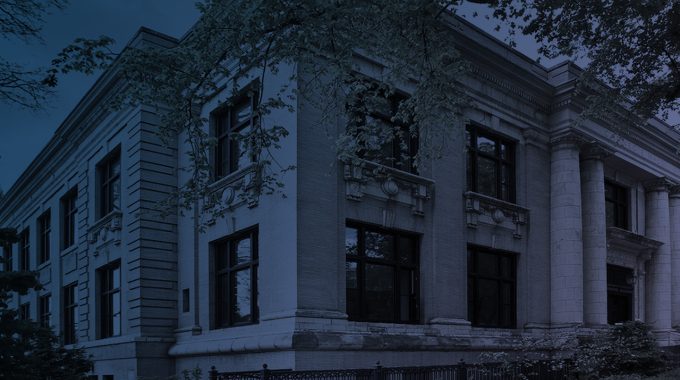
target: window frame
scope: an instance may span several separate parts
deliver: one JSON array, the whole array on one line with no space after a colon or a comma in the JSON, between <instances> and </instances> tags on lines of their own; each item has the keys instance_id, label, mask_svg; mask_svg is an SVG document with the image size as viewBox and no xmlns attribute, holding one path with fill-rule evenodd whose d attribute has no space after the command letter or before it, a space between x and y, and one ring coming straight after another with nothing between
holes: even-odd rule
<instances>
[{"instance_id":1,"label":"window frame","mask_svg":"<svg viewBox=\"0 0 680 380\"><path fill-rule=\"evenodd\" d=\"M77 282L74 282L67 285L62 288L62 340L64 345L71 344L75 344L77 341L77 327L78 323L77 316L78 301L77 296Z\"/></svg>"},{"instance_id":2,"label":"window frame","mask_svg":"<svg viewBox=\"0 0 680 380\"><path fill-rule=\"evenodd\" d=\"M51 324L50 326L52 312L51 305L51 294L47 293L39 296L38 301L38 313L39 325L44 328L51 328Z\"/></svg>"},{"instance_id":3,"label":"window frame","mask_svg":"<svg viewBox=\"0 0 680 380\"><path fill-rule=\"evenodd\" d=\"M225 328L259 323L258 269L259 265L259 226L255 225L214 241L210 243L213 258L214 292L214 328ZM250 318L246 321L234 321L235 295L232 291L232 274L244 270L250 270ZM232 265L232 252L239 242L250 238L250 261ZM225 265L221 268L220 261L220 255L227 258ZM226 278L226 289L220 286L222 278Z\"/></svg>"},{"instance_id":4,"label":"window frame","mask_svg":"<svg viewBox=\"0 0 680 380\"><path fill-rule=\"evenodd\" d=\"M519 256L517 253L478 245L468 244L467 250L468 256L467 278L468 280L468 318L473 327L515 329L517 328L517 267ZM490 280L496 282L496 289L498 296L496 323L486 324L480 322L478 312L478 286L476 282L479 280ZM497 275L480 274L476 270L476 258L479 253L493 256L498 259L497 264ZM505 308L502 293L502 285L508 283L512 285L510 313L512 317L508 323L503 324L502 317ZM511 277L503 277L501 265L503 260L499 258L509 258L511 263Z\"/></svg>"},{"instance_id":5,"label":"window frame","mask_svg":"<svg viewBox=\"0 0 680 380\"><path fill-rule=\"evenodd\" d=\"M243 140L234 139L234 134L239 134L248 128L253 128L259 121L259 117L256 113L259 100L259 92L255 90L255 84L250 84L225 105L218 108L211 113L212 135L216 140L212 155L213 168L212 173L214 180L218 180L227 176L243 168L239 166L240 161L242 154L246 154L252 164L255 160L250 144L246 141L245 147L245 152L241 153L241 145ZM248 103L250 108L250 115L248 119L241 122L235 121L233 115L235 110L245 103ZM223 150L226 150L226 158L222 160L223 154Z\"/></svg>"},{"instance_id":6,"label":"window frame","mask_svg":"<svg viewBox=\"0 0 680 380\"><path fill-rule=\"evenodd\" d=\"M116 260L97 269L98 285L98 289L97 293L99 305L98 310L99 315L98 322L98 339L103 339L122 335L122 294L121 290L122 284L122 277L121 260ZM118 313L115 313L114 297L115 293L119 295ZM115 283L113 277L118 270L118 288L113 287ZM118 334L115 333L115 316L119 314L118 325Z\"/></svg>"},{"instance_id":7,"label":"window frame","mask_svg":"<svg viewBox=\"0 0 680 380\"><path fill-rule=\"evenodd\" d=\"M30 248L30 231L29 227L25 227L19 235L18 255L19 261L19 271L31 271Z\"/></svg>"},{"instance_id":8,"label":"window frame","mask_svg":"<svg viewBox=\"0 0 680 380\"><path fill-rule=\"evenodd\" d=\"M75 245L76 235L75 233L76 225L77 205L76 205L78 193L77 191L77 187L70 190L60 199L61 213L60 212L61 220L60 230L61 236L60 247L62 251L67 249Z\"/></svg>"},{"instance_id":9,"label":"window frame","mask_svg":"<svg viewBox=\"0 0 680 380\"><path fill-rule=\"evenodd\" d=\"M18 319L23 321L27 321L31 319L30 312L30 302L26 302L21 304L20 304L18 309L17 312L17 317Z\"/></svg>"},{"instance_id":10,"label":"window frame","mask_svg":"<svg viewBox=\"0 0 680 380\"><path fill-rule=\"evenodd\" d=\"M98 197L97 208L97 214L98 218L102 218L117 210L121 207L122 197L122 174L123 170L120 145L110 152L96 165L98 179L97 182L97 193ZM118 209L116 206L116 198L114 192L116 182L118 182L119 192L118 197ZM118 173L112 170L115 165L116 162L119 168Z\"/></svg>"},{"instance_id":11,"label":"window frame","mask_svg":"<svg viewBox=\"0 0 680 380\"><path fill-rule=\"evenodd\" d=\"M630 189L627 187L605 178L604 183L605 207L605 213L607 210L607 204L612 204L614 213L612 217L614 220L611 226L612 227L620 228L626 230L630 229L629 217L630 207ZM607 188L610 187L613 191L614 197L608 196ZM604 215L607 223L609 219L608 215Z\"/></svg>"},{"instance_id":12,"label":"window frame","mask_svg":"<svg viewBox=\"0 0 680 380\"><path fill-rule=\"evenodd\" d=\"M51 240L51 209L48 209L40 215L37 220L38 230L37 239L38 237L38 265L42 265L50 260L51 252L51 246L50 248Z\"/></svg>"},{"instance_id":13,"label":"window frame","mask_svg":"<svg viewBox=\"0 0 680 380\"><path fill-rule=\"evenodd\" d=\"M470 123L465 127L466 167L467 190L511 203L516 203L516 176L517 166L516 159L517 141L504 136L475 123ZM494 162L494 167L496 175L495 182L495 196L481 192L478 185L479 173L478 161L480 157ZM494 141L496 146L494 154L479 151L477 147L477 141L480 136L487 139ZM508 196L503 198L503 167L507 167L509 171ZM501 148L502 144L508 147L506 158L503 158Z\"/></svg>"},{"instance_id":14,"label":"window frame","mask_svg":"<svg viewBox=\"0 0 680 380\"><path fill-rule=\"evenodd\" d=\"M13 243L9 243L2 246L3 267L3 271L6 272L10 272L14 271L13 264Z\"/></svg>"},{"instance_id":15,"label":"window frame","mask_svg":"<svg viewBox=\"0 0 680 380\"><path fill-rule=\"evenodd\" d=\"M348 289L346 284L346 310L350 321L386 323L413 324L420 324L420 254L421 234L397 229L390 229L367 223L351 220L347 220L344 231L346 235L348 229L357 229L357 255L349 255L345 249L345 263L355 262L357 267L358 316L350 315L350 301L347 295ZM366 289L366 264L390 267L393 271L393 280L394 298L393 302L392 319L371 318L367 317ZM394 243L392 253L393 259L375 258L366 255L366 232L369 232L392 236L395 240L401 237L411 240L413 256L413 263L405 263L400 261L399 245ZM400 319L401 303L400 282L403 270L411 273L409 300L410 304L408 321Z\"/></svg>"}]
</instances>

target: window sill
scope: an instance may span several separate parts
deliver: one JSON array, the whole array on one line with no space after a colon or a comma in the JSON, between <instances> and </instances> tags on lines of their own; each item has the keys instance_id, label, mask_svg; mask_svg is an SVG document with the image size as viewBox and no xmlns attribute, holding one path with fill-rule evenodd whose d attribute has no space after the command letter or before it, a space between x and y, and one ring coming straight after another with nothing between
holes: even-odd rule
<instances>
[{"instance_id":1,"label":"window sill","mask_svg":"<svg viewBox=\"0 0 680 380\"><path fill-rule=\"evenodd\" d=\"M94 254L97 255L101 247L111 242L116 245L120 245L121 240L122 220L122 212L118 210L115 210L101 218L88 229L88 243L95 246Z\"/></svg>"},{"instance_id":2,"label":"window sill","mask_svg":"<svg viewBox=\"0 0 680 380\"><path fill-rule=\"evenodd\" d=\"M210 330L216 331L219 330L224 330L235 329L235 328L251 326L260 324L259 323L259 319L258 321L248 322L236 323L236 324L220 326L216 326Z\"/></svg>"},{"instance_id":3,"label":"window sill","mask_svg":"<svg viewBox=\"0 0 680 380\"><path fill-rule=\"evenodd\" d=\"M78 244L75 243L70 246L62 250L61 249L60 256L62 257L67 255L71 253L76 251L78 247Z\"/></svg>"}]
</instances>

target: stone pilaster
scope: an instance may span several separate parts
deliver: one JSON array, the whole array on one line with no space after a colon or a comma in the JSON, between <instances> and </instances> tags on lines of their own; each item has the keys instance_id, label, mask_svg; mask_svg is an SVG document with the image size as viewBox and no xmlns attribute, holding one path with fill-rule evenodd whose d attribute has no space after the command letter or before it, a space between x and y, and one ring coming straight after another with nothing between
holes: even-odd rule
<instances>
[{"instance_id":1,"label":"stone pilaster","mask_svg":"<svg viewBox=\"0 0 680 380\"><path fill-rule=\"evenodd\" d=\"M676 329L680 329L680 186L671 186L669 199L670 207L670 221L669 225L670 231L671 253L671 325Z\"/></svg>"},{"instance_id":2,"label":"stone pilaster","mask_svg":"<svg viewBox=\"0 0 680 380\"><path fill-rule=\"evenodd\" d=\"M550 185L551 202L550 206L551 308L551 323L555 325L581 324L583 320L583 256L581 210L581 194L579 160L579 147L580 139L571 135L553 139L551 158L551 180Z\"/></svg>"},{"instance_id":3,"label":"stone pilaster","mask_svg":"<svg viewBox=\"0 0 680 380\"><path fill-rule=\"evenodd\" d=\"M666 331L671 329L671 256L669 196L669 183L664 177L646 183L646 236L663 243L652 256L647 268L646 279L646 322L656 331Z\"/></svg>"},{"instance_id":4,"label":"stone pilaster","mask_svg":"<svg viewBox=\"0 0 680 380\"><path fill-rule=\"evenodd\" d=\"M583 295L584 323L590 326L607 325L607 252L606 229L606 214L604 188L604 167L603 160L607 153L600 146L592 145L583 149L581 168L582 227L583 231L583 269L584 291Z\"/></svg>"}]
</instances>

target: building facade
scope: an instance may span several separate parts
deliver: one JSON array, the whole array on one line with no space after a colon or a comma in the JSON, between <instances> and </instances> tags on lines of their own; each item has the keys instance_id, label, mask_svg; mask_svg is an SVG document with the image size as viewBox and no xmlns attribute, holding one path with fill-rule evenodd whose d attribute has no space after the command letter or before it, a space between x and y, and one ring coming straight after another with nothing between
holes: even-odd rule
<instances>
[{"instance_id":1,"label":"building facade","mask_svg":"<svg viewBox=\"0 0 680 380\"><path fill-rule=\"evenodd\" d=\"M87 348L95 361L94 375L121 378L167 376L185 369L215 367L222 371L254 370L261 367L302 369L370 367L379 361L385 366L451 364L462 358L473 362L480 351L510 348L517 337L585 332L618 322L637 319L649 323L662 345L680 343L680 158L677 153L680 134L656 119L641 127L629 126L624 113L596 120L579 120L586 101L574 88L581 69L568 62L549 68L540 66L460 19L456 26L462 52L474 68L465 82L474 104L465 111L466 123L455 127L440 157L413 171L406 162L340 163L332 147L344 127L342 121L320 128L321 111L304 98L298 98L293 112L275 110L265 117L287 127L290 133L275 154L282 166L295 165L297 169L282 174L286 196L244 197L259 170L232 140L232 134L254 124L252 90L233 99L229 90L218 94L203 107L207 130L216 140L212 189L229 209L224 218L184 211L160 218L153 208L190 177L180 169L189 165L182 136L170 147L154 134L160 118L155 107L142 106L113 111L106 107L107 95L123 84L113 68L100 78L0 203L0 226L18 228L21 241L3 251L13 261L5 268L37 270L45 289L12 299L22 316L53 327L65 344ZM179 41L143 28L130 43L172 48ZM286 65L264 85L264 97L280 88L300 68ZM358 57L358 71L375 72L376 62ZM378 166L385 176L368 175Z\"/></svg>"}]
</instances>

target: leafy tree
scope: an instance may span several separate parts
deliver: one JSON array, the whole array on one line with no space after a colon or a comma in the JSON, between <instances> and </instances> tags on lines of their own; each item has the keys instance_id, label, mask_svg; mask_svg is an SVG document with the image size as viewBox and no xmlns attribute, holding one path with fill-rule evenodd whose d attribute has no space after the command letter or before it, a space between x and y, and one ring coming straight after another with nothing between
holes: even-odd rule
<instances>
[{"instance_id":1,"label":"leafy tree","mask_svg":"<svg viewBox=\"0 0 680 380\"><path fill-rule=\"evenodd\" d=\"M53 87L58 83L57 74L72 71L78 71L90 74L96 69L104 67L110 60L107 47L114 41L107 37L102 37L94 40L77 39L70 45L55 59L50 68L26 67L11 61L9 57L0 54L0 102L11 104L33 109L42 108ZM63 10L67 5L67 0L0 0L0 37L11 40L17 40L27 43L35 42L42 43L41 31L46 17L52 10Z\"/></svg>"},{"instance_id":2,"label":"leafy tree","mask_svg":"<svg viewBox=\"0 0 680 380\"><path fill-rule=\"evenodd\" d=\"M16 310L8 308L8 303L13 294L27 294L30 289L39 290L41 287L34 272L24 272L2 271L0 275L0 379L25 380L43 380L47 378L70 380L79 380L88 378L86 374L91 370L92 365L82 349L66 349L58 344L58 339L54 334L51 329L38 326L35 322L19 319ZM4 247L17 241L16 231L12 229L0 229L0 246Z\"/></svg>"}]
</instances>

